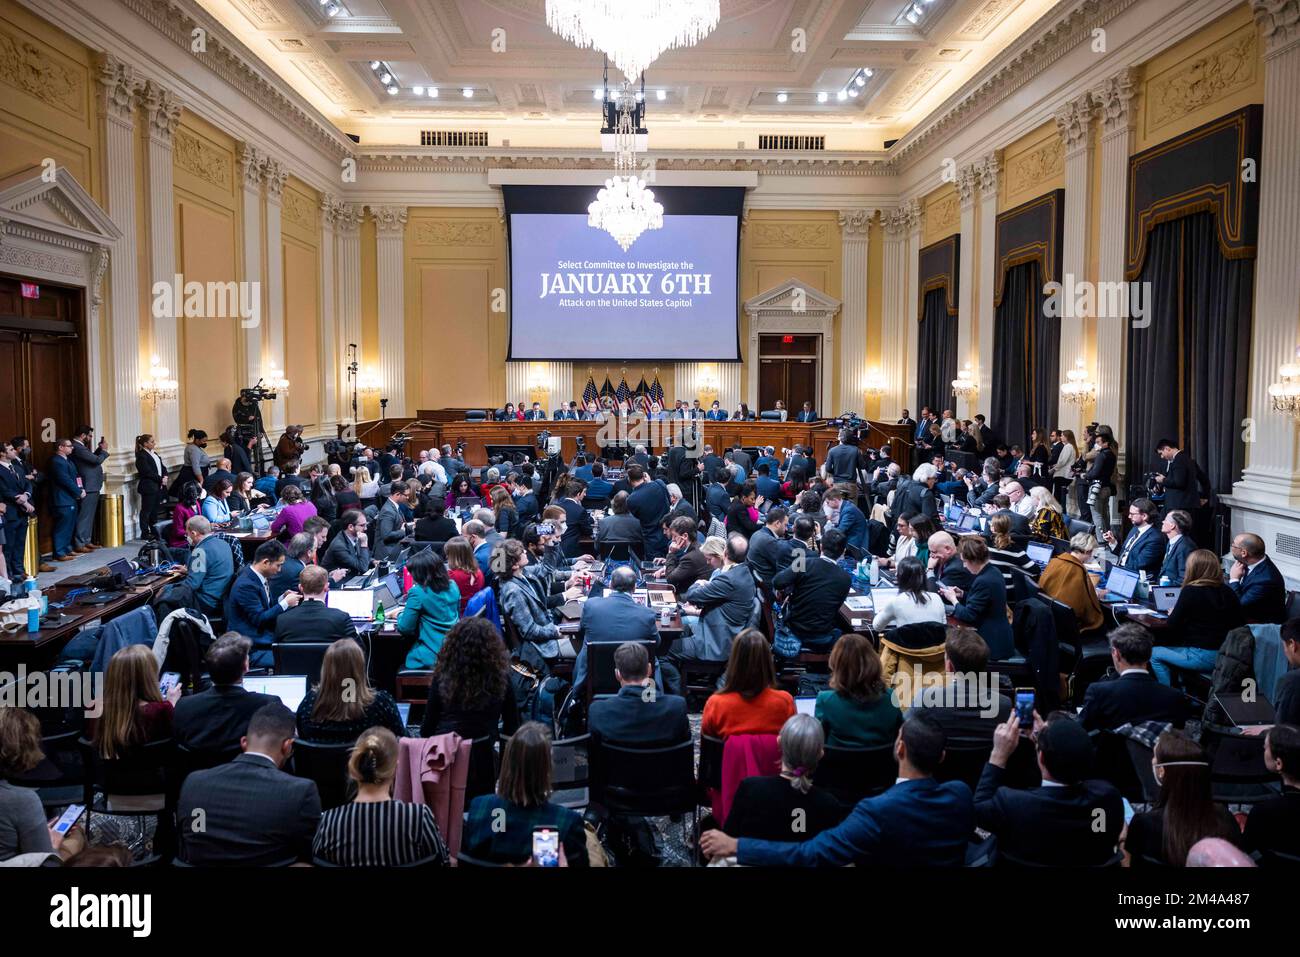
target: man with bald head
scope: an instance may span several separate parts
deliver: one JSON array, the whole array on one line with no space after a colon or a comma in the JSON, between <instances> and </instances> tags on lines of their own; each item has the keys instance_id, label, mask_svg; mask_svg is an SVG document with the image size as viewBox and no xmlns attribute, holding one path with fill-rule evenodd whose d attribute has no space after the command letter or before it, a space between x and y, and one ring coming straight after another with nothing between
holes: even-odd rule
<instances>
[{"instance_id":1,"label":"man with bald head","mask_svg":"<svg viewBox=\"0 0 1300 957\"><path fill-rule=\"evenodd\" d=\"M1229 572L1229 587L1236 593L1247 620L1252 622L1280 624L1286 620L1286 585L1283 576L1266 554L1265 543L1261 537L1252 533L1241 533L1233 538L1231 554L1235 561Z\"/></svg>"},{"instance_id":2,"label":"man with bald head","mask_svg":"<svg viewBox=\"0 0 1300 957\"><path fill-rule=\"evenodd\" d=\"M957 545L952 535L944 531L934 533L928 540L929 558L929 575L940 585L966 590L971 584L972 576L965 568L957 552Z\"/></svg>"},{"instance_id":3,"label":"man with bald head","mask_svg":"<svg viewBox=\"0 0 1300 957\"><path fill-rule=\"evenodd\" d=\"M1186 867L1243 867L1248 868L1257 866L1252 858L1223 838L1210 837L1200 840L1190 849L1186 863Z\"/></svg>"}]
</instances>

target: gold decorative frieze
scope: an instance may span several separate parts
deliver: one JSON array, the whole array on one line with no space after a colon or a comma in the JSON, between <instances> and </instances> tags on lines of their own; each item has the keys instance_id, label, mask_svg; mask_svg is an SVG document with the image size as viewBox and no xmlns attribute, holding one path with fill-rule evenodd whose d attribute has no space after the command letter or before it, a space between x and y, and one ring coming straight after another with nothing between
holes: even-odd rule
<instances>
[{"instance_id":1,"label":"gold decorative frieze","mask_svg":"<svg viewBox=\"0 0 1300 957\"><path fill-rule=\"evenodd\" d=\"M317 205L305 195L295 190L286 188L281 196L282 219L312 232L318 228L317 213Z\"/></svg>"},{"instance_id":2,"label":"gold decorative frieze","mask_svg":"<svg viewBox=\"0 0 1300 957\"><path fill-rule=\"evenodd\" d=\"M1149 80L1146 89L1146 132L1150 133L1204 107L1224 99L1256 82L1259 66L1257 30L1252 22L1228 35L1199 54L1176 65Z\"/></svg>"},{"instance_id":3,"label":"gold decorative frieze","mask_svg":"<svg viewBox=\"0 0 1300 957\"><path fill-rule=\"evenodd\" d=\"M25 37L0 28L0 81L41 100L75 117L84 118L86 106L85 75L63 61L55 52L36 43Z\"/></svg>"},{"instance_id":4,"label":"gold decorative frieze","mask_svg":"<svg viewBox=\"0 0 1300 957\"><path fill-rule=\"evenodd\" d=\"M1005 159L1004 170L1008 197L1019 196L1034 190L1042 184L1064 175L1064 143L1058 135L1051 135L1039 146Z\"/></svg>"},{"instance_id":5,"label":"gold decorative frieze","mask_svg":"<svg viewBox=\"0 0 1300 957\"><path fill-rule=\"evenodd\" d=\"M421 220L414 224L413 244L423 246L491 246L494 238L492 222L478 220L458 221L430 220Z\"/></svg>"},{"instance_id":6,"label":"gold decorative frieze","mask_svg":"<svg viewBox=\"0 0 1300 957\"><path fill-rule=\"evenodd\" d=\"M753 248L828 248L831 242L830 224L819 223L750 222L747 228L749 241Z\"/></svg>"},{"instance_id":7,"label":"gold decorative frieze","mask_svg":"<svg viewBox=\"0 0 1300 957\"><path fill-rule=\"evenodd\" d=\"M230 155L225 151L203 139L191 131L181 127L176 130L173 147L173 153L176 166L206 182L228 192L232 184L232 163Z\"/></svg>"}]
</instances>

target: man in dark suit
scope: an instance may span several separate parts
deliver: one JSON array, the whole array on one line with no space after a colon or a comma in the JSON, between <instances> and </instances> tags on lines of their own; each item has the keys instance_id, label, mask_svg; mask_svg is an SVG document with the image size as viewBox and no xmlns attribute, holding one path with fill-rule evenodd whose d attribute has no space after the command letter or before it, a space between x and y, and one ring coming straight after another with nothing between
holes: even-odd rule
<instances>
[{"instance_id":1,"label":"man in dark suit","mask_svg":"<svg viewBox=\"0 0 1300 957\"><path fill-rule=\"evenodd\" d=\"M1012 703L1009 697L999 692L996 675L988 671L989 652L987 642L972 628L961 626L949 626L946 630L944 649L945 684L932 689L927 687L915 697L909 715L919 711L937 721L944 730L948 748L970 749L992 745L995 727L1009 718L1012 711Z\"/></svg>"},{"instance_id":2,"label":"man in dark suit","mask_svg":"<svg viewBox=\"0 0 1300 957\"><path fill-rule=\"evenodd\" d=\"M716 400L711 403L711 407L705 414L706 420L719 421L726 421L729 417L727 411L720 408L720 403Z\"/></svg>"},{"instance_id":3,"label":"man in dark suit","mask_svg":"<svg viewBox=\"0 0 1300 957\"><path fill-rule=\"evenodd\" d=\"M897 424L907 426L915 430L916 425L916 421L910 417L910 413L908 409L903 409L900 417L897 421Z\"/></svg>"},{"instance_id":4,"label":"man in dark suit","mask_svg":"<svg viewBox=\"0 0 1300 957\"><path fill-rule=\"evenodd\" d=\"M823 476L834 483L858 482L858 472L862 465L862 456L853 432L845 428L839 433L837 445L830 449L822 468Z\"/></svg>"},{"instance_id":5,"label":"man in dark suit","mask_svg":"<svg viewBox=\"0 0 1300 957\"><path fill-rule=\"evenodd\" d=\"M1181 727L1188 718L1195 716L1197 710L1194 704L1185 694L1156 680L1148 669L1153 643L1152 635L1143 625L1127 622L1110 633L1109 640L1112 662L1118 678L1093 682L1087 688L1078 719L1086 730L1113 730L1123 725L1148 721L1167 722Z\"/></svg>"},{"instance_id":6,"label":"man in dark suit","mask_svg":"<svg viewBox=\"0 0 1300 957\"><path fill-rule=\"evenodd\" d=\"M271 650L276 620L282 612L299 604L302 596L296 592L286 590L281 596L271 596L269 583L281 569L286 555L283 545L276 541L268 541L259 546L251 563L245 567L235 579L225 603L225 613L228 630L239 633L252 640L255 650L252 656L253 664L258 667L269 667L273 662Z\"/></svg>"},{"instance_id":7,"label":"man in dark suit","mask_svg":"<svg viewBox=\"0 0 1300 957\"><path fill-rule=\"evenodd\" d=\"M661 481L653 478L639 466L633 465L628 468L627 477L632 489L627 501L628 512L641 522L647 558L665 557L667 548L667 542L662 530L662 522L671 510L671 503L665 484Z\"/></svg>"},{"instance_id":8,"label":"man in dark suit","mask_svg":"<svg viewBox=\"0 0 1300 957\"><path fill-rule=\"evenodd\" d=\"M703 472L706 479L712 478L715 469L724 464L724 459L715 453L713 446L706 444L703 450L703 455L701 460L703 467Z\"/></svg>"},{"instance_id":9,"label":"man in dark suit","mask_svg":"<svg viewBox=\"0 0 1300 957\"><path fill-rule=\"evenodd\" d=\"M823 503L829 514L829 524L836 528L845 536L846 547L851 547L857 551L850 554L856 559L867 551L869 529L866 516L841 488L837 486L828 490L823 497ZM850 484L849 488L856 488Z\"/></svg>"},{"instance_id":10,"label":"man in dark suit","mask_svg":"<svg viewBox=\"0 0 1300 957\"><path fill-rule=\"evenodd\" d=\"M1165 492L1163 505L1167 509L1182 509L1193 512L1209 502L1208 478L1200 467L1187 452L1176 447L1170 439L1162 438L1157 444L1156 453L1165 463L1164 471L1156 474L1156 481Z\"/></svg>"},{"instance_id":11,"label":"man in dark suit","mask_svg":"<svg viewBox=\"0 0 1300 957\"><path fill-rule=\"evenodd\" d=\"M741 468L744 477L748 477L753 469L753 462L751 456L737 443L726 455L727 458Z\"/></svg>"},{"instance_id":12,"label":"man in dark suit","mask_svg":"<svg viewBox=\"0 0 1300 957\"><path fill-rule=\"evenodd\" d=\"M1187 559L1196 548L1196 544L1190 537L1193 521L1190 513L1182 509L1175 509L1167 512L1161 524L1160 529L1167 542L1159 574L1159 583L1174 586L1182 586L1184 578Z\"/></svg>"},{"instance_id":13,"label":"man in dark suit","mask_svg":"<svg viewBox=\"0 0 1300 957\"><path fill-rule=\"evenodd\" d=\"M796 422L813 422L817 420L817 415L810 401L805 401L800 412L796 415Z\"/></svg>"},{"instance_id":14,"label":"man in dark suit","mask_svg":"<svg viewBox=\"0 0 1300 957\"><path fill-rule=\"evenodd\" d=\"M636 575L629 566L620 566L611 573L610 587L612 594L606 597L593 597L584 603L578 633L583 643L574 664L573 687L582 687L585 682L587 670L587 645L593 643L617 643L642 640L658 642L657 618L653 610L636 602L631 595L636 585Z\"/></svg>"},{"instance_id":15,"label":"man in dark suit","mask_svg":"<svg viewBox=\"0 0 1300 957\"><path fill-rule=\"evenodd\" d=\"M787 509L778 506L770 509L764 517L764 525L750 537L747 563L758 579L766 585L766 590L770 593L772 583L779 572L790 564L792 555L791 544L785 538L789 523Z\"/></svg>"},{"instance_id":16,"label":"man in dark suit","mask_svg":"<svg viewBox=\"0 0 1300 957\"><path fill-rule=\"evenodd\" d=\"M701 850L712 859L735 856L740 865L765 866L843 866L851 863L886 867L901 866L961 866L964 861L967 842L975 823L971 790L963 781L938 782L932 777L942 761L946 744L944 729L926 715L913 713L901 727L894 746L899 768L899 782L882 794L861 800L843 823L803 843L775 842L744 838L738 840L720 831L706 831L701 838Z\"/></svg>"},{"instance_id":17,"label":"man in dark suit","mask_svg":"<svg viewBox=\"0 0 1300 957\"><path fill-rule=\"evenodd\" d=\"M72 546L78 507L85 494L80 485L76 468L70 459L73 448L72 440L64 438L56 442L56 454L49 459L50 495L49 506L53 520L53 557L55 561L71 561L76 557L72 550Z\"/></svg>"},{"instance_id":18,"label":"man in dark suit","mask_svg":"<svg viewBox=\"0 0 1300 957\"><path fill-rule=\"evenodd\" d=\"M1165 539L1152 524L1157 513L1155 505L1150 499L1140 498L1130 502L1128 513L1132 526L1122 545L1117 548L1117 541L1113 531L1106 530L1103 536L1116 554L1120 566L1135 572L1145 571L1149 578L1156 578L1164 558Z\"/></svg>"},{"instance_id":19,"label":"man in dark suit","mask_svg":"<svg viewBox=\"0 0 1300 957\"><path fill-rule=\"evenodd\" d=\"M1014 637L1007 615L1006 584L1000 569L989 561L989 550L983 539L965 538L958 550L962 562L972 577L970 584L960 594L952 586L941 586L939 592L947 604L954 606L952 614L957 620L973 625L984 639L994 660L1003 660L1015 655Z\"/></svg>"},{"instance_id":20,"label":"man in dark suit","mask_svg":"<svg viewBox=\"0 0 1300 957\"><path fill-rule=\"evenodd\" d=\"M521 524L524 525L538 521L540 510L539 504L529 479L521 474L512 473L510 480L513 487L514 500L517 513Z\"/></svg>"},{"instance_id":21,"label":"man in dark suit","mask_svg":"<svg viewBox=\"0 0 1300 957\"><path fill-rule=\"evenodd\" d=\"M366 537L368 520L363 511L350 509L341 516L342 528L333 538L321 559L320 564L328 571L344 568L352 576L365 574L370 568L372 563Z\"/></svg>"},{"instance_id":22,"label":"man in dark suit","mask_svg":"<svg viewBox=\"0 0 1300 957\"><path fill-rule=\"evenodd\" d=\"M34 512L33 497L33 487L26 474L18 451L11 442L5 442L0 449L0 501L7 506L3 517L5 566L11 581L20 582L25 578L24 559L29 516Z\"/></svg>"},{"instance_id":23,"label":"man in dark suit","mask_svg":"<svg viewBox=\"0 0 1300 957\"><path fill-rule=\"evenodd\" d=\"M716 471L707 474L712 480L705 487L705 504L709 512L719 521L724 521L731 504L731 499L726 487L727 481L730 477L730 473L725 466L720 466Z\"/></svg>"},{"instance_id":24,"label":"man in dark suit","mask_svg":"<svg viewBox=\"0 0 1300 957\"><path fill-rule=\"evenodd\" d=\"M238 749L253 714L267 704L278 703L278 698L245 690L241 682L250 666L249 660L252 644L248 638L233 632L226 632L209 647L204 660L212 681L211 687L200 693L183 697L175 704L173 736L177 744L192 750L220 752Z\"/></svg>"},{"instance_id":25,"label":"man in dark suit","mask_svg":"<svg viewBox=\"0 0 1300 957\"><path fill-rule=\"evenodd\" d=\"M1011 524L1010 531L1013 536L1022 536L1029 537L1031 533L1031 525L1028 517L1011 509L1009 497L999 492L985 508L990 524L993 517L1001 515L1006 515ZM986 532L986 537L991 537L991 532Z\"/></svg>"},{"instance_id":26,"label":"man in dark suit","mask_svg":"<svg viewBox=\"0 0 1300 957\"><path fill-rule=\"evenodd\" d=\"M71 459L81 480L81 486L85 494L79 502L74 537L74 551L89 552L100 546L92 544L95 519L104 482L103 462L109 455L106 436L102 436L93 450L89 447L93 437L93 426L85 425L80 427L74 435Z\"/></svg>"},{"instance_id":27,"label":"man in dark suit","mask_svg":"<svg viewBox=\"0 0 1300 957\"><path fill-rule=\"evenodd\" d=\"M280 769L292 753L296 716L278 701L264 706L253 714L241 743L244 753L230 763L190 774L181 789L177 812L181 831L180 858L191 865L265 866L310 858L312 841L321 816L320 796L314 781L289 775Z\"/></svg>"},{"instance_id":28,"label":"man in dark suit","mask_svg":"<svg viewBox=\"0 0 1300 957\"><path fill-rule=\"evenodd\" d=\"M663 570L663 578L676 589L677 594L682 594L698 580L708 579L712 571L705 556L700 552L697 542L696 522L688 517L680 516L670 521L668 529L669 547Z\"/></svg>"},{"instance_id":29,"label":"man in dark suit","mask_svg":"<svg viewBox=\"0 0 1300 957\"><path fill-rule=\"evenodd\" d=\"M594 701L591 706L587 725L594 743L605 742L617 745L643 747L669 747L691 739L685 698L675 694L663 694L652 681L650 659L645 646L635 641L627 641L619 645L614 655L615 675L620 686L617 695Z\"/></svg>"},{"instance_id":30,"label":"man in dark suit","mask_svg":"<svg viewBox=\"0 0 1300 957\"><path fill-rule=\"evenodd\" d=\"M929 554L929 573L937 585L941 588L945 586L964 590L970 586L972 577L963 564L957 552L957 547L952 535L945 531L940 531L931 535L927 543Z\"/></svg>"},{"instance_id":31,"label":"man in dark suit","mask_svg":"<svg viewBox=\"0 0 1300 957\"><path fill-rule=\"evenodd\" d=\"M1264 757L1266 766L1281 777L1283 794L1254 804L1247 819L1243 834L1244 842L1248 849L1263 854L1265 864L1272 863L1269 858L1270 852L1279 852L1300 858L1300 727L1287 724L1276 724L1266 735Z\"/></svg>"},{"instance_id":32,"label":"man in dark suit","mask_svg":"<svg viewBox=\"0 0 1300 957\"><path fill-rule=\"evenodd\" d=\"M846 544L843 534L837 528L828 528L822 535L820 556L813 545L817 532L817 525L810 517L803 516L795 520L795 536L802 544L769 583L777 591L790 591L785 620L777 625L778 636L785 632L798 641L801 649L819 653L829 651L840 635L837 618L840 607L849 594L852 582L850 574L838 565Z\"/></svg>"},{"instance_id":33,"label":"man in dark suit","mask_svg":"<svg viewBox=\"0 0 1300 957\"><path fill-rule=\"evenodd\" d=\"M1280 623L1286 620L1286 582L1276 565L1267 557L1263 538L1252 533L1241 533L1234 538L1230 551L1235 561L1229 572L1229 586L1236 593L1248 621L1264 623Z\"/></svg>"},{"instance_id":34,"label":"man in dark suit","mask_svg":"<svg viewBox=\"0 0 1300 957\"><path fill-rule=\"evenodd\" d=\"M581 541L594 538L592 516L581 504L585 491L585 485L579 481L571 481L565 487L564 496L558 503L565 511L565 529L561 539L561 550L565 557L572 558L581 554Z\"/></svg>"},{"instance_id":35,"label":"man in dark suit","mask_svg":"<svg viewBox=\"0 0 1300 957\"><path fill-rule=\"evenodd\" d=\"M275 641L279 643L300 642L331 642L344 638L358 639L354 623L345 611L327 606L328 574L321 566L311 565L303 568L299 577L299 588L302 598L298 605L280 614L275 621Z\"/></svg>"},{"instance_id":36,"label":"man in dark suit","mask_svg":"<svg viewBox=\"0 0 1300 957\"><path fill-rule=\"evenodd\" d=\"M976 826L997 836L998 848L1020 860L1048 866L1097 866L1113 858L1124 821L1122 799L1117 789L1107 781L1086 779L1093 765L1094 749L1086 730L1071 718L1062 716L1039 727L1036 742L1038 764L1043 782L1039 787L1020 789L1002 786L1009 758L1021 741L1019 718L1015 712L995 729L993 749L981 775L974 797Z\"/></svg>"}]
</instances>

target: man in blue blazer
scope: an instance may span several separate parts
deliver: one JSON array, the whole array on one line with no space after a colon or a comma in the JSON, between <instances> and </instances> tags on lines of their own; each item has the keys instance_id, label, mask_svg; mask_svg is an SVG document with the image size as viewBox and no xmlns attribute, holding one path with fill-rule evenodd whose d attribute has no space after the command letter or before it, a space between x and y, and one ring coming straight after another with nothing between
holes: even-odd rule
<instances>
[{"instance_id":1,"label":"man in blue blazer","mask_svg":"<svg viewBox=\"0 0 1300 957\"><path fill-rule=\"evenodd\" d=\"M1183 583L1187 558L1197 548L1196 544L1189 536L1193 523L1190 512L1179 509L1174 509L1167 513L1162 522L1160 529L1167 541L1164 556L1159 573L1160 583L1180 587Z\"/></svg>"},{"instance_id":2,"label":"man in blue blazer","mask_svg":"<svg viewBox=\"0 0 1300 957\"><path fill-rule=\"evenodd\" d=\"M282 611L295 606L301 601L301 593L286 590L283 595L272 598L268 584L280 571L287 555L282 544L273 540L264 543L256 550L253 561L238 575L225 602L226 628L250 639L255 647L249 659L254 667L267 667L273 663L271 648L274 638L275 621Z\"/></svg>"},{"instance_id":3,"label":"man in blue blazer","mask_svg":"<svg viewBox=\"0 0 1300 957\"><path fill-rule=\"evenodd\" d=\"M801 410L796 417L796 422L812 422L817 421L817 415L810 401L805 401Z\"/></svg>"},{"instance_id":4,"label":"man in blue blazer","mask_svg":"<svg viewBox=\"0 0 1300 957\"><path fill-rule=\"evenodd\" d=\"M52 538L53 542L53 556L56 561L69 561L73 559L72 544L78 506L85 494L79 482L76 468L70 459L73 448L72 439L64 438L57 441L56 453L49 461L49 471L51 492L49 504L53 520Z\"/></svg>"},{"instance_id":5,"label":"man in blue blazer","mask_svg":"<svg viewBox=\"0 0 1300 957\"><path fill-rule=\"evenodd\" d=\"M1153 519L1157 514L1156 506L1149 499L1139 498L1130 503L1128 514L1132 526L1122 545L1117 547L1117 541L1113 531L1107 530L1103 536L1116 555L1120 566L1135 572L1146 571L1149 578L1155 578L1158 574L1164 557L1165 539L1153 525Z\"/></svg>"},{"instance_id":6,"label":"man in blue blazer","mask_svg":"<svg viewBox=\"0 0 1300 957\"><path fill-rule=\"evenodd\" d=\"M962 781L936 782L933 776L944 755L945 736L941 726L919 711L909 716L900 729L894 748L899 767L899 782L879 796L862 799L841 824L802 843L735 838L714 829L701 836L702 851L712 859L735 856L739 864L749 866L844 866L850 864L890 867L911 866L962 866L968 839L975 825L971 788Z\"/></svg>"},{"instance_id":7,"label":"man in blue blazer","mask_svg":"<svg viewBox=\"0 0 1300 957\"><path fill-rule=\"evenodd\" d=\"M722 410L718 401L715 400L711 405L711 407L705 415L706 420L719 421L727 421L729 416L726 410Z\"/></svg>"},{"instance_id":8,"label":"man in blue blazer","mask_svg":"<svg viewBox=\"0 0 1300 957\"><path fill-rule=\"evenodd\" d=\"M11 581L18 582L25 578L24 562L25 544L28 527L28 517L34 512L32 483L28 478L20 454L11 442L4 442L0 449L0 501L7 507L3 517L5 562Z\"/></svg>"},{"instance_id":9,"label":"man in blue blazer","mask_svg":"<svg viewBox=\"0 0 1300 957\"><path fill-rule=\"evenodd\" d=\"M587 671L587 645L594 643L622 643L648 640L658 642L657 618L654 611L637 603L631 595L636 585L636 574L629 566L620 566L612 572L610 582L611 594L606 597L593 597L584 603L578 633L583 643L575 661L573 683L574 688L583 688ZM659 688L663 688L662 681L657 681Z\"/></svg>"},{"instance_id":10,"label":"man in blue blazer","mask_svg":"<svg viewBox=\"0 0 1300 957\"><path fill-rule=\"evenodd\" d=\"M952 615L959 620L974 626L988 646L990 657L995 661L1009 658L1015 655L1014 636L1006 615L1007 609L1005 581L998 567L990 563L988 547L981 538L964 538L958 550L962 563L972 577L970 584L960 593L953 586L940 586L939 591L945 602L954 606Z\"/></svg>"},{"instance_id":11,"label":"man in blue blazer","mask_svg":"<svg viewBox=\"0 0 1300 957\"><path fill-rule=\"evenodd\" d=\"M851 553L854 558L860 558L867 549L868 527L865 515L847 496L839 487L833 487L825 493L823 501L830 513L831 523L843 533L846 539L846 545L857 549L857 553Z\"/></svg>"},{"instance_id":12,"label":"man in blue blazer","mask_svg":"<svg viewBox=\"0 0 1300 957\"><path fill-rule=\"evenodd\" d=\"M1260 536L1250 533L1241 533L1234 538L1230 551L1235 561L1229 573L1229 586L1236 593L1248 621L1264 623L1282 623L1286 618L1286 583L1280 572L1266 554L1264 541Z\"/></svg>"}]
</instances>

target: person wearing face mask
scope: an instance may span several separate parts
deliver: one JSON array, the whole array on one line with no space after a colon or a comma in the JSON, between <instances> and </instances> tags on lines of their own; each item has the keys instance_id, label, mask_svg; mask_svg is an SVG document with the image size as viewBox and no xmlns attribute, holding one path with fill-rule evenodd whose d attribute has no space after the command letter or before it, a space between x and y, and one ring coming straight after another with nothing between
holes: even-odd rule
<instances>
[{"instance_id":1,"label":"person wearing face mask","mask_svg":"<svg viewBox=\"0 0 1300 957\"><path fill-rule=\"evenodd\" d=\"M1129 866L1184 866L1191 847L1205 837L1220 837L1239 847L1246 844L1234 818L1223 805L1215 802L1212 796L1210 761L1204 750L1181 730L1164 731L1157 739L1153 749L1152 764L1155 779L1160 787L1160 794L1150 810L1134 816L1120 839Z\"/></svg>"}]
</instances>

